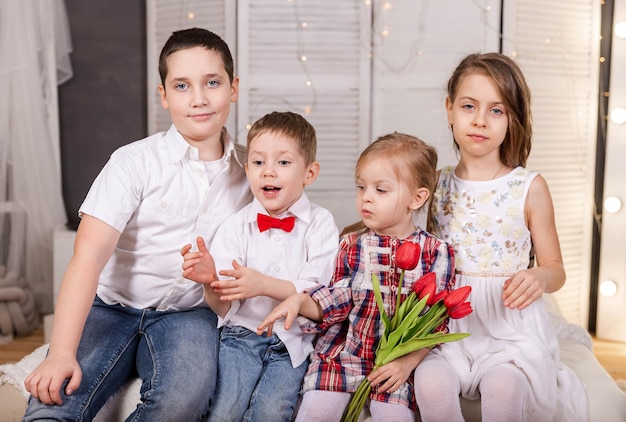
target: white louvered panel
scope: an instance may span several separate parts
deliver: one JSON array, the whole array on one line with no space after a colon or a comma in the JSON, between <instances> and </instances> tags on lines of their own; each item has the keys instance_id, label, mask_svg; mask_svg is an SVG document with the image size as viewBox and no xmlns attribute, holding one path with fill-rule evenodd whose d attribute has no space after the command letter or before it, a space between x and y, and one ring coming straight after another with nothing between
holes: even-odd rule
<instances>
[{"instance_id":1,"label":"white louvered panel","mask_svg":"<svg viewBox=\"0 0 626 422\"><path fill-rule=\"evenodd\" d=\"M370 52L370 7L360 0L239 0L238 5L238 43L241 83L241 93L238 105L238 138L244 140L246 127L270 111L293 111L304 115L315 128L318 140L317 159L320 163L321 169L318 180L306 189L312 199L332 211L340 227L354 222L357 217L349 198L354 195L354 165L360 152L369 141L370 62L368 56Z\"/></svg>"},{"instance_id":2,"label":"white louvered panel","mask_svg":"<svg viewBox=\"0 0 626 422\"><path fill-rule=\"evenodd\" d=\"M406 0L389 2L378 0L374 2L373 65L372 133L376 136L394 131L406 132L417 136L436 147L439 154L439 167L456 163L457 159L447 121L445 110L446 83L461 57L468 53L480 51L497 51L499 43L499 29L500 1L479 1L469 2L462 0L430 1L414 1Z\"/></svg>"},{"instance_id":3,"label":"white louvered panel","mask_svg":"<svg viewBox=\"0 0 626 422\"><path fill-rule=\"evenodd\" d=\"M511 0L504 3L504 53L513 55L522 68L532 91L533 131L533 146L528 163L529 168L540 172L548 182L554 203L556 220L567 277L565 286L554 294L560 307L568 321L586 326L588 315L589 280L591 249L591 236L596 124L594 116L597 105L596 93L598 84L597 67L598 60L597 39L599 24L599 3L592 0L559 0L548 2L536 0Z\"/></svg>"},{"instance_id":4,"label":"white louvered panel","mask_svg":"<svg viewBox=\"0 0 626 422\"><path fill-rule=\"evenodd\" d=\"M171 34L177 30L193 27L199 27L208 29L224 38L231 48L231 53L235 56L234 30L234 19L229 17L235 4L226 5L227 0L146 0L147 28L148 102L148 133L167 130L171 123L168 111L161 107L161 102L157 87L160 83L160 78L158 72L158 60L161 49ZM227 20L232 30L226 31ZM234 122L234 117L228 120ZM235 113L234 107L231 114Z\"/></svg>"}]
</instances>

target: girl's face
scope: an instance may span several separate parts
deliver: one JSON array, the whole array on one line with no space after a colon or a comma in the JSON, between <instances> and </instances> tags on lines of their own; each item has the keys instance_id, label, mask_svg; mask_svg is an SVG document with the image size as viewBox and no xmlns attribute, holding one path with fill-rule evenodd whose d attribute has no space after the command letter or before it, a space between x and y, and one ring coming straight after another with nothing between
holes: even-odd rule
<instances>
[{"instance_id":1,"label":"girl's face","mask_svg":"<svg viewBox=\"0 0 626 422\"><path fill-rule=\"evenodd\" d=\"M508 128L508 115L497 86L491 77L481 73L472 73L464 76L458 88L457 94L453 102L448 98L446 102L448 121L452 125L454 138L458 145L462 157L472 156L479 157L490 156L499 160L499 149L505 138Z\"/></svg>"},{"instance_id":2,"label":"girl's face","mask_svg":"<svg viewBox=\"0 0 626 422\"><path fill-rule=\"evenodd\" d=\"M380 235L405 238L414 232L416 228L412 221L413 211L422 206L428 197L428 192L427 188L412 189L404 182L398 178L391 169L391 163L385 159L370 159L363 164L359 170L356 178L357 190L357 197L356 201L357 209L365 225Z\"/></svg>"}]
</instances>

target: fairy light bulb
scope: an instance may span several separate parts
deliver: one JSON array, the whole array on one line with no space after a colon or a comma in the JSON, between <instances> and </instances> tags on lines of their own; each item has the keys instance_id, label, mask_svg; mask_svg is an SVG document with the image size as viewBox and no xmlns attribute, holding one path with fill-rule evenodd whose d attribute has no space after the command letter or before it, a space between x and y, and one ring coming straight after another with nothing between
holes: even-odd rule
<instances>
[{"instance_id":1,"label":"fairy light bulb","mask_svg":"<svg viewBox=\"0 0 626 422\"><path fill-rule=\"evenodd\" d=\"M619 107L612 110L610 116L612 122L616 124L622 124L626 122L626 110L623 108Z\"/></svg>"},{"instance_id":2,"label":"fairy light bulb","mask_svg":"<svg viewBox=\"0 0 626 422\"><path fill-rule=\"evenodd\" d=\"M600 285L600 292L602 295L606 297L610 297L614 296L617 292L617 285L614 281L610 280L604 280Z\"/></svg>"},{"instance_id":3,"label":"fairy light bulb","mask_svg":"<svg viewBox=\"0 0 626 422\"><path fill-rule=\"evenodd\" d=\"M616 213L620 210L622 206L622 202L619 198L614 196L610 196L605 199L604 204L604 209L609 213Z\"/></svg>"},{"instance_id":4,"label":"fairy light bulb","mask_svg":"<svg viewBox=\"0 0 626 422\"><path fill-rule=\"evenodd\" d=\"M626 39L626 22L621 22L617 23L614 29L614 32L617 37L622 39Z\"/></svg>"}]
</instances>

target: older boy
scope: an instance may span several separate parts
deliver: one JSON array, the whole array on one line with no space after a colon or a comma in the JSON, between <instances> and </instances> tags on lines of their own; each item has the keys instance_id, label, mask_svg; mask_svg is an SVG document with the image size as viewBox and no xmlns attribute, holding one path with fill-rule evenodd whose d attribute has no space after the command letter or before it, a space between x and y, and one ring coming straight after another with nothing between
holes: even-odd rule
<instances>
[{"instance_id":1,"label":"older boy","mask_svg":"<svg viewBox=\"0 0 626 422\"><path fill-rule=\"evenodd\" d=\"M130 420L197 421L206 416L216 383L218 333L215 313L204 304L201 286L183 279L178 252L181 245L202 234L210 242L221 221L251 201L243 167L245 150L232 142L224 128L230 106L238 98L238 79L233 76L233 61L228 47L220 37L206 30L193 28L172 33L160 53L159 68L162 84L159 88L163 107L169 110L173 124L169 130L130 144L115 151L93 184L78 213L82 218L76 237L75 253L67 268L59 294L48 357L24 380L31 397L24 419L92 420L105 401L130 378L138 374L142 380L141 399Z\"/></svg>"},{"instance_id":2,"label":"older boy","mask_svg":"<svg viewBox=\"0 0 626 422\"><path fill-rule=\"evenodd\" d=\"M190 252L191 244L182 248L184 277L203 283L207 302L219 317L219 325L223 326L220 339L218 382L215 403L210 412L209 421L290 421L308 362L307 358L312 349L312 335L303 333L297 326L288 331L279 326L270 337L256 335L257 326L273 308L288 296L331 280L338 243L338 231L330 211L308 201L304 188L314 182L319 172L319 164L315 161L316 137L314 128L299 114L274 112L263 117L254 124L248 135L248 157L245 168L254 198L253 202L225 222L217 232L209 255L202 239L198 239L199 252ZM223 278L218 281L216 267Z\"/></svg>"}]
</instances>

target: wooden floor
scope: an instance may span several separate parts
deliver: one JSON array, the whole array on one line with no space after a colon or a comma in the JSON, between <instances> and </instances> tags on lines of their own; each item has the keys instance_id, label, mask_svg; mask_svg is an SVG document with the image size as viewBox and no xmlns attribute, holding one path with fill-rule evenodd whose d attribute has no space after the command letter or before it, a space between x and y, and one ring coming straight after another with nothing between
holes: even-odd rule
<instances>
[{"instance_id":1,"label":"wooden floor","mask_svg":"<svg viewBox=\"0 0 626 422\"><path fill-rule=\"evenodd\" d=\"M616 380L621 379L626 381L626 343L603 340L594 338L594 352L597 358L611 376ZM0 364L16 362L31 352L43 343L43 328L37 328L31 335L17 338L7 345L0 345Z\"/></svg>"}]
</instances>

